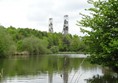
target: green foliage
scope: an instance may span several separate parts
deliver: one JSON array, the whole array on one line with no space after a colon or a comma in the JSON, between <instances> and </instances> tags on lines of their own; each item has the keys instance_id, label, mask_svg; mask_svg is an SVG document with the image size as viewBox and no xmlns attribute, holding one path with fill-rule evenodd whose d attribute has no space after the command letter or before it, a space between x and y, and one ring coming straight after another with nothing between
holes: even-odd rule
<instances>
[{"instance_id":1,"label":"green foliage","mask_svg":"<svg viewBox=\"0 0 118 83\"><path fill-rule=\"evenodd\" d=\"M118 68L118 17L117 19L118 15L118 0L108 0L100 1L102 0L97 1L89 0L89 2L91 5L92 3L94 7L87 10L91 12L89 16L87 15L83 15L83 19L79 22L81 25L82 26L91 28L91 31L83 29L81 30L84 32L88 34L89 35L85 37L85 41L88 46L89 46L88 50L91 54L90 58L91 62L105 65L109 66L116 67Z\"/></svg>"},{"instance_id":2,"label":"green foliage","mask_svg":"<svg viewBox=\"0 0 118 83\"><path fill-rule=\"evenodd\" d=\"M58 46L53 46L49 49L53 52L51 53L58 53L59 51L59 50Z\"/></svg>"},{"instance_id":3,"label":"green foliage","mask_svg":"<svg viewBox=\"0 0 118 83\"><path fill-rule=\"evenodd\" d=\"M77 35L74 35L70 45L70 50L72 51L79 52L77 51L83 52L86 48L86 47L83 40L82 41L82 37L78 37Z\"/></svg>"},{"instance_id":4,"label":"green foliage","mask_svg":"<svg viewBox=\"0 0 118 83\"><path fill-rule=\"evenodd\" d=\"M82 51L83 48L85 48L85 47L81 47L85 45L82 45L82 44L84 44L84 43L80 43L80 42L82 42L82 41L79 41L79 43L77 43L78 41L75 42L73 41L74 40L74 36L70 35L70 34L67 35L65 36L62 33L46 33L46 32L35 31L34 29L32 30L32 29L22 29L20 30L20 28L17 31L18 33L21 34L22 31L22 35L18 37L19 39L17 40L20 43L21 40L23 40L24 38L31 37L31 36L34 36L40 39L42 39L47 41L47 46L48 46L48 49L52 49L53 47L55 47L55 46L58 47L59 51ZM79 48L78 48L79 50L76 49L76 48L72 48L71 43L73 41L73 43L76 47L79 46ZM37 33L36 32L39 32L42 36L41 38L40 37L36 35ZM25 33L29 34L29 35L24 34L24 31L23 30L25 30ZM77 35L78 39L81 39ZM20 47L20 44L18 44L18 47ZM81 44L81 45L76 45L76 44ZM76 50L73 50L73 49L76 49ZM19 31L21 32L19 33ZM53 50L52 53L53 53ZM35 31L35 33L34 32ZM29 33L30 33L30 34ZM35 34L36 33L36 34ZM45 44L44 44L45 45Z\"/></svg>"},{"instance_id":5,"label":"green foliage","mask_svg":"<svg viewBox=\"0 0 118 83\"><path fill-rule=\"evenodd\" d=\"M34 29L24 28L16 28L12 26L11 26L7 28L6 28L2 26L1 25L1 30L0 34L1 40L0 42L2 42L0 46L0 48L1 56L5 56L9 54L19 54L23 53L24 50L27 53L34 54L51 53L57 53L58 51L62 52L71 51L83 51L85 50L81 50L85 48L84 42L83 44L82 41L83 41L81 37L75 36L70 35L72 34L64 35L61 33L52 33L42 32ZM6 47L8 47L7 49L6 51ZM53 52L50 52L51 51Z\"/></svg>"},{"instance_id":6,"label":"green foliage","mask_svg":"<svg viewBox=\"0 0 118 83\"><path fill-rule=\"evenodd\" d=\"M31 54L41 54L50 52L48 51L46 43L48 43L44 40L39 39L36 37L33 36L25 38L24 39L18 42L18 50L21 51L26 51L30 53Z\"/></svg>"},{"instance_id":7,"label":"green foliage","mask_svg":"<svg viewBox=\"0 0 118 83\"><path fill-rule=\"evenodd\" d=\"M14 40L14 41L18 42L16 41L22 40L22 39L27 37L31 37L32 35L42 39L44 37L41 35L44 35L44 33L40 31L33 29L25 28L21 28L15 29L17 28L11 26L7 28L8 33L11 34Z\"/></svg>"},{"instance_id":8,"label":"green foliage","mask_svg":"<svg viewBox=\"0 0 118 83\"><path fill-rule=\"evenodd\" d=\"M63 37L63 51L69 51L69 50L71 39L70 35L67 35Z\"/></svg>"},{"instance_id":9,"label":"green foliage","mask_svg":"<svg viewBox=\"0 0 118 83\"><path fill-rule=\"evenodd\" d=\"M16 50L15 45L12 39L12 38L7 32L3 26L0 26L0 57L7 57L9 55L13 54Z\"/></svg>"}]
</instances>

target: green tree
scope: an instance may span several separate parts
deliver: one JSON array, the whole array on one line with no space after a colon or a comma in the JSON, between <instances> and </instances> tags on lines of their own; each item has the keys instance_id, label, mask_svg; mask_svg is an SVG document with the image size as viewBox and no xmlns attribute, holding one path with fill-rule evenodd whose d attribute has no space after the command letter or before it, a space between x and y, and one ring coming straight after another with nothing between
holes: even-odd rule
<instances>
[{"instance_id":1,"label":"green tree","mask_svg":"<svg viewBox=\"0 0 118 83\"><path fill-rule=\"evenodd\" d=\"M63 43L62 39L59 39L58 43L59 51L63 51L64 47L63 48Z\"/></svg>"},{"instance_id":2,"label":"green tree","mask_svg":"<svg viewBox=\"0 0 118 83\"><path fill-rule=\"evenodd\" d=\"M53 46L49 49L53 52L51 53L58 53L59 51L59 50L58 46Z\"/></svg>"},{"instance_id":3,"label":"green tree","mask_svg":"<svg viewBox=\"0 0 118 83\"><path fill-rule=\"evenodd\" d=\"M21 51L26 51L30 53L28 54L40 54L49 53L49 50L47 48L47 41L39 39L39 38L32 36L30 37L24 38L24 39L19 41L18 44L18 50Z\"/></svg>"},{"instance_id":4,"label":"green tree","mask_svg":"<svg viewBox=\"0 0 118 83\"><path fill-rule=\"evenodd\" d=\"M16 50L16 48L12 38L7 32L5 28L2 26L0 26L0 57L6 57L13 54Z\"/></svg>"},{"instance_id":5,"label":"green tree","mask_svg":"<svg viewBox=\"0 0 118 83\"><path fill-rule=\"evenodd\" d=\"M91 62L108 66L111 66L115 68L118 68L118 0L100 0L96 1L91 0L87 1L95 7L91 8L87 9L91 12L90 15L83 15L82 13L83 17L82 19L78 24L78 26L80 22L81 26L85 27L89 28L88 27L92 29L93 30L89 30L81 29L82 31L87 33L88 35L85 40L86 40L86 44L89 46L88 50L91 54L90 58Z\"/></svg>"},{"instance_id":6,"label":"green tree","mask_svg":"<svg viewBox=\"0 0 118 83\"><path fill-rule=\"evenodd\" d=\"M63 51L69 51L70 49L69 50L71 40L71 36L69 34L64 36L63 37Z\"/></svg>"},{"instance_id":7,"label":"green tree","mask_svg":"<svg viewBox=\"0 0 118 83\"><path fill-rule=\"evenodd\" d=\"M79 52L84 52L86 48L86 46L84 42L84 37L79 37L81 36L74 35L71 40L70 45L70 51Z\"/></svg>"},{"instance_id":8,"label":"green tree","mask_svg":"<svg viewBox=\"0 0 118 83\"><path fill-rule=\"evenodd\" d=\"M76 35L74 35L71 41L70 46L70 50L73 51L79 51L80 43L80 38Z\"/></svg>"}]
</instances>

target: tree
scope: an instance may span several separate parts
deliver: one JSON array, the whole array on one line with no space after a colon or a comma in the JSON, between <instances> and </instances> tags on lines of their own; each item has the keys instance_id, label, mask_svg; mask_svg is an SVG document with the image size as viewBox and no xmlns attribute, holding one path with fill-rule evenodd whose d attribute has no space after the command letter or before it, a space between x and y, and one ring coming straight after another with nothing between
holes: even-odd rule
<instances>
[{"instance_id":1,"label":"tree","mask_svg":"<svg viewBox=\"0 0 118 83\"><path fill-rule=\"evenodd\" d=\"M70 51L79 52L80 52L84 51L86 47L83 41L82 37L80 37L76 35L74 35L71 40L70 45Z\"/></svg>"},{"instance_id":2,"label":"tree","mask_svg":"<svg viewBox=\"0 0 118 83\"><path fill-rule=\"evenodd\" d=\"M58 53L59 51L59 50L58 46L52 46L50 49L52 53Z\"/></svg>"},{"instance_id":3,"label":"tree","mask_svg":"<svg viewBox=\"0 0 118 83\"><path fill-rule=\"evenodd\" d=\"M2 26L0 26L0 57L6 57L13 54L16 50L16 48L12 38L7 32L5 28Z\"/></svg>"},{"instance_id":4,"label":"tree","mask_svg":"<svg viewBox=\"0 0 118 83\"><path fill-rule=\"evenodd\" d=\"M71 35L68 34L68 35L63 36L63 51L69 51L70 44L71 40Z\"/></svg>"},{"instance_id":5,"label":"tree","mask_svg":"<svg viewBox=\"0 0 118 83\"><path fill-rule=\"evenodd\" d=\"M50 52L49 51L47 48L47 41L39 39L39 38L32 36L30 37L24 38L24 39L19 41L17 47L18 45L18 50L21 51L26 51L30 53L28 54L42 54Z\"/></svg>"},{"instance_id":6,"label":"tree","mask_svg":"<svg viewBox=\"0 0 118 83\"><path fill-rule=\"evenodd\" d=\"M92 29L93 30L89 30L81 29L81 31L86 33L88 34L85 39L86 44L89 46L88 51L88 53L89 51L91 55L90 58L91 62L104 65L113 67L114 68L118 68L118 0L100 0L96 1L91 0L87 1L95 7L91 8L90 8L87 10L91 12L90 15L83 15L82 13L83 17L82 19L79 23L78 21L78 26L80 22L81 26L85 27L89 28L88 27Z\"/></svg>"},{"instance_id":7,"label":"tree","mask_svg":"<svg viewBox=\"0 0 118 83\"><path fill-rule=\"evenodd\" d=\"M70 50L73 51L79 51L80 44L80 40L78 36L76 35L74 35L71 41L70 46Z\"/></svg>"}]
</instances>

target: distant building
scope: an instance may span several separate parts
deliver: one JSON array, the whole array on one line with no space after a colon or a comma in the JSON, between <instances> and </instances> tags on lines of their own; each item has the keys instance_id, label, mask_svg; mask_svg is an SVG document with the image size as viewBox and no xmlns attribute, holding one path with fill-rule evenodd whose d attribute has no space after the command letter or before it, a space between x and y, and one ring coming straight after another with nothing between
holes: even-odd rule
<instances>
[{"instance_id":1,"label":"distant building","mask_svg":"<svg viewBox=\"0 0 118 83\"><path fill-rule=\"evenodd\" d=\"M64 22L63 29L62 33L65 35L67 35L69 30L69 19L68 15L64 15Z\"/></svg>"},{"instance_id":2,"label":"distant building","mask_svg":"<svg viewBox=\"0 0 118 83\"><path fill-rule=\"evenodd\" d=\"M53 33L53 19L51 18L49 18L49 32L52 33Z\"/></svg>"}]
</instances>

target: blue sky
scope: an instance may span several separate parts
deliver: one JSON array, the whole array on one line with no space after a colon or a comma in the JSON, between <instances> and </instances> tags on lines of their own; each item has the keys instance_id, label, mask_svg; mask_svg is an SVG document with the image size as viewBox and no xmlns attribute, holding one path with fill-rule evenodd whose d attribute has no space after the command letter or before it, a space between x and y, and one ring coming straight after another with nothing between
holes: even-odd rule
<instances>
[{"instance_id":1,"label":"blue sky","mask_svg":"<svg viewBox=\"0 0 118 83\"><path fill-rule=\"evenodd\" d=\"M76 26L77 20L80 20L81 18L82 17L78 14L81 12L82 13L89 13L84 10L92 6L86 2L88 1L86 0L0 0L0 24L6 27L10 26L26 28L28 27L29 28L35 29L43 31L48 31L48 20L51 16L53 18L53 22L54 26L53 25L54 31L55 32L62 32L63 26L63 16L67 14L68 16L69 14L69 33L73 34L82 35L83 35L80 31L80 27Z\"/></svg>"}]
</instances>

